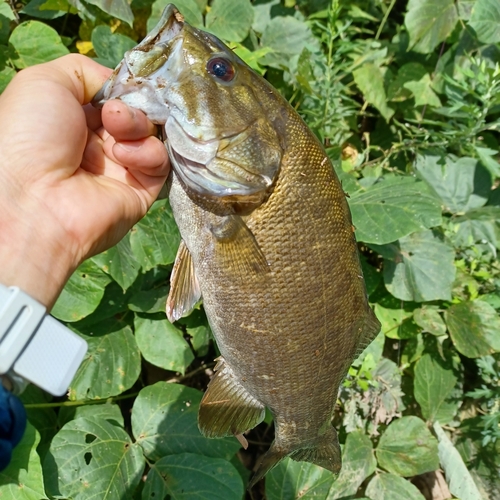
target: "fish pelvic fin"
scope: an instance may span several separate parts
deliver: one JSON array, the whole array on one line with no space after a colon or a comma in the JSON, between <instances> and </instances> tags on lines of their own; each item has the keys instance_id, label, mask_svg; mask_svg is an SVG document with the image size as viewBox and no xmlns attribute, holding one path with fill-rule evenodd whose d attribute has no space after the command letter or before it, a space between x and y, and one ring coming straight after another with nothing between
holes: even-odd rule
<instances>
[{"instance_id":1,"label":"fish pelvic fin","mask_svg":"<svg viewBox=\"0 0 500 500\"><path fill-rule=\"evenodd\" d=\"M341 459L341 452L336 430L330 425L326 432L312 441L309 441L303 444L298 444L291 447L281 446L278 440L275 440L268 451L263 457L258 467L250 481L247 489L251 488L259 481L284 458L289 457L296 461L304 461L312 463L331 471L337 476L340 471L342 462Z\"/></svg>"},{"instance_id":2,"label":"fish pelvic fin","mask_svg":"<svg viewBox=\"0 0 500 500\"><path fill-rule=\"evenodd\" d=\"M205 437L214 438L229 436L238 436L258 425L265 418L265 406L255 398L241 385L230 367L225 362L221 356L215 368L215 373L201 401L198 416L198 424L200 431Z\"/></svg>"},{"instance_id":3,"label":"fish pelvic fin","mask_svg":"<svg viewBox=\"0 0 500 500\"><path fill-rule=\"evenodd\" d=\"M166 312L168 320L172 323L180 318L189 314L194 308L196 304L201 298L201 292L199 284L195 274L192 257L188 249L183 240L181 241L172 271L170 281L170 289L166 304Z\"/></svg>"}]
</instances>

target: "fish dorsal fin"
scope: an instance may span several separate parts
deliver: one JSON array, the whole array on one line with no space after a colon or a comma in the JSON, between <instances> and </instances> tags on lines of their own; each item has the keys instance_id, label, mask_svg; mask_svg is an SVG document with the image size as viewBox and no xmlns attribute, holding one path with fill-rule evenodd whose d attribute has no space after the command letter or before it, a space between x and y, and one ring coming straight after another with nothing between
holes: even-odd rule
<instances>
[{"instance_id":1,"label":"fish dorsal fin","mask_svg":"<svg viewBox=\"0 0 500 500\"><path fill-rule=\"evenodd\" d=\"M215 368L215 375L211 380L200 404L198 419L198 426L203 435L210 438L215 438L242 434L259 424L265 418L265 406L250 394L238 381L230 367L226 365L224 359L220 357Z\"/></svg>"},{"instance_id":2,"label":"fish dorsal fin","mask_svg":"<svg viewBox=\"0 0 500 500\"><path fill-rule=\"evenodd\" d=\"M215 241L215 251L217 254L217 259L221 267L229 271L234 270L241 276L248 274L263 274L269 272L269 265L255 237L251 231L240 216L236 215L224 216L217 224L212 225L210 229Z\"/></svg>"},{"instance_id":3,"label":"fish dorsal fin","mask_svg":"<svg viewBox=\"0 0 500 500\"><path fill-rule=\"evenodd\" d=\"M185 243L181 240L172 271L170 279L170 289L166 304L166 312L168 320L172 323L191 312L201 297L201 292L199 284L195 274L194 267L191 255Z\"/></svg>"},{"instance_id":4,"label":"fish dorsal fin","mask_svg":"<svg viewBox=\"0 0 500 500\"><path fill-rule=\"evenodd\" d=\"M381 325L375 314L373 310L368 305L368 313L365 318L363 324L359 327L360 333L359 341L355 357L359 356L378 334L381 328Z\"/></svg>"}]
</instances>

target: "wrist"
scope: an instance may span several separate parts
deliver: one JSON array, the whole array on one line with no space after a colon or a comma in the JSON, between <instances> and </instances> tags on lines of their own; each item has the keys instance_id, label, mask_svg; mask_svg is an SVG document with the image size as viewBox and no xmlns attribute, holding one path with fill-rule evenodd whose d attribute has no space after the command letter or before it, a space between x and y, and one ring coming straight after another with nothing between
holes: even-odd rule
<instances>
[{"instance_id":1,"label":"wrist","mask_svg":"<svg viewBox=\"0 0 500 500\"><path fill-rule=\"evenodd\" d=\"M71 256L72 252L61 243L64 239L62 229L50 223L50 217L43 213L43 209L35 204L23 205L11 203L7 206L2 202L0 212L2 216L0 222L0 283L6 286L17 286L50 310L57 299L67 280L78 264Z\"/></svg>"}]
</instances>

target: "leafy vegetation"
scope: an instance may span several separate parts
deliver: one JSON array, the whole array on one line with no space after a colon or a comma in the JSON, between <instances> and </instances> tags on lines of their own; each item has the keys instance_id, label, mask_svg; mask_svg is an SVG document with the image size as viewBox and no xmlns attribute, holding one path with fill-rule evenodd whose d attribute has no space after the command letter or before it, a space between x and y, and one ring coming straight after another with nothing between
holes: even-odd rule
<instances>
[{"instance_id":1,"label":"leafy vegetation","mask_svg":"<svg viewBox=\"0 0 500 500\"><path fill-rule=\"evenodd\" d=\"M496 258L500 243L500 8L497 0L244 0L177 0L177 5L188 21L225 39L255 70L265 75L292 103L323 142L347 191L359 242L369 297L382 324L382 332L353 364L340 392L334 423L340 431L344 464L337 481L329 472L310 464L285 460L249 495L270 500L368 498L372 500L439 498L500 499L500 267ZM66 399L53 401L32 386L23 394L31 423L10 467L0 475L0 497L8 499L70 498L131 499L171 498L242 499L250 468L273 437L269 419L249 435L250 453L243 453L235 439L207 440L197 432L196 411L217 353L202 308L172 326L165 318L164 305L179 236L166 201L160 201L118 246L85 262L72 277L52 313L89 341L89 352ZM72 52L81 52L111 67L153 26L168 0L34 0L0 4L0 87L4 88L18 69Z\"/></svg>"}]
</instances>

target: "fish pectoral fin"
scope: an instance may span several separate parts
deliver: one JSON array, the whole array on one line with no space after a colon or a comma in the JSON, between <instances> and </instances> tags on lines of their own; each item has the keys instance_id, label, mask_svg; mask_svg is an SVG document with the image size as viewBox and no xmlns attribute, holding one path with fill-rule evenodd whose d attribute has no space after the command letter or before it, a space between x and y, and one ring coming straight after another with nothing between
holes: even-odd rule
<instances>
[{"instance_id":1,"label":"fish pectoral fin","mask_svg":"<svg viewBox=\"0 0 500 500\"><path fill-rule=\"evenodd\" d=\"M357 349L355 355L355 357L359 356L378 334L381 328L381 325L375 314L373 310L368 306L369 311L367 315L364 320L363 324L359 327L360 331L360 335Z\"/></svg>"},{"instance_id":2,"label":"fish pectoral fin","mask_svg":"<svg viewBox=\"0 0 500 500\"><path fill-rule=\"evenodd\" d=\"M205 437L214 438L227 436L240 435L256 426L265 418L265 406L250 394L237 380L231 368L226 365L223 358L219 358L219 362L216 367L216 372L209 385L200 404L198 419L198 424L200 431Z\"/></svg>"},{"instance_id":3,"label":"fish pectoral fin","mask_svg":"<svg viewBox=\"0 0 500 500\"><path fill-rule=\"evenodd\" d=\"M322 467L336 474L340 473L341 465L341 452L337 432L330 424L326 432L312 441L308 441L301 444L294 444L293 447L288 447L277 440L274 441L268 451L263 457L256 471L252 477L247 488L250 489L284 458L289 457L296 461L306 461Z\"/></svg>"},{"instance_id":4,"label":"fish pectoral fin","mask_svg":"<svg viewBox=\"0 0 500 500\"><path fill-rule=\"evenodd\" d=\"M172 323L191 312L201 297L201 292L199 284L195 274L194 267L191 255L185 243L181 240L172 271L170 279L170 289L166 304L166 312L168 320Z\"/></svg>"},{"instance_id":5,"label":"fish pectoral fin","mask_svg":"<svg viewBox=\"0 0 500 500\"><path fill-rule=\"evenodd\" d=\"M240 216L236 215L225 216L218 224L210 226L210 230L215 240L215 247L216 257L220 263L221 267L229 270L234 269L238 270L241 276L245 273L265 273L269 272L269 265L254 235Z\"/></svg>"}]
</instances>

